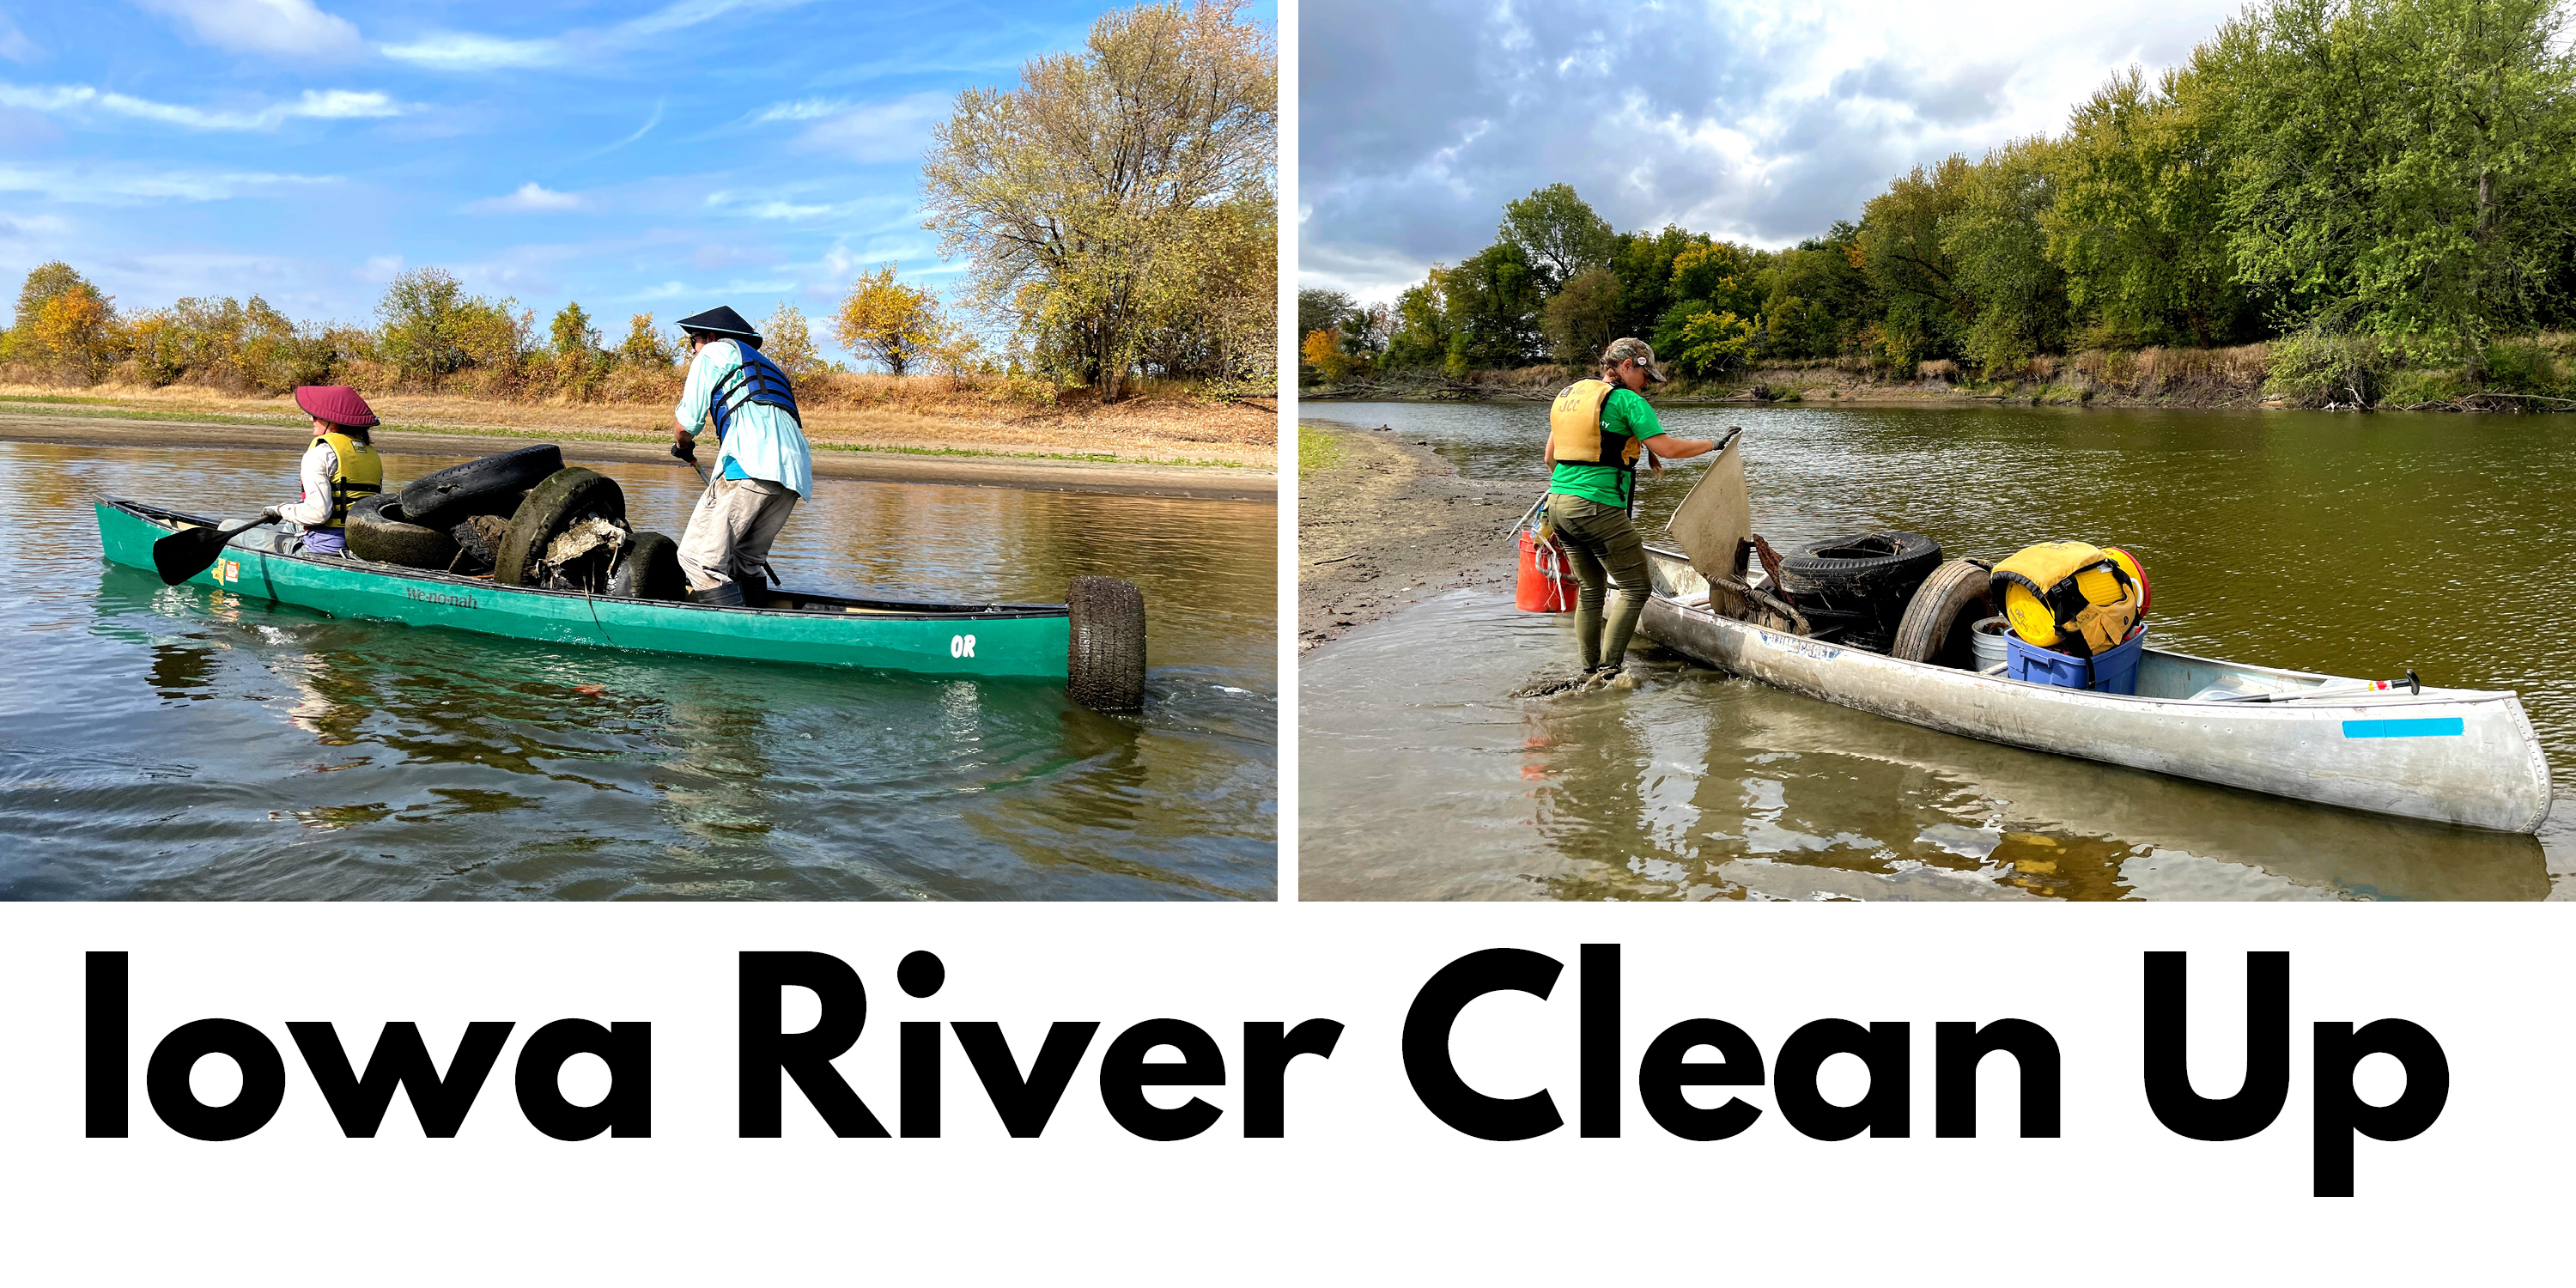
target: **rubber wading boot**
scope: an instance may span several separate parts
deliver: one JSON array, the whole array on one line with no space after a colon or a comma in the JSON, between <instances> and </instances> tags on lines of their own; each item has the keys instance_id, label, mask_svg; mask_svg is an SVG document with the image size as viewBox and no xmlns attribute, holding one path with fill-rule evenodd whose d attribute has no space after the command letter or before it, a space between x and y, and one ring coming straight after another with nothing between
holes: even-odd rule
<instances>
[{"instance_id":1,"label":"rubber wading boot","mask_svg":"<svg viewBox=\"0 0 2576 1288\"><path fill-rule=\"evenodd\" d=\"M687 599L694 603L731 607L745 607L742 587L736 582L726 581L708 589L692 589L687 592Z\"/></svg>"},{"instance_id":2,"label":"rubber wading boot","mask_svg":"<svg viewBox=\"0 0 2576 1288\"><path fill-rule=\"evenodd\" d=\"M735 576L735 584L739 586L741 598L745 604L756 607L768 605L768 583L760 572L742 571L738 569Z\"/></svg>"}]
</instances>

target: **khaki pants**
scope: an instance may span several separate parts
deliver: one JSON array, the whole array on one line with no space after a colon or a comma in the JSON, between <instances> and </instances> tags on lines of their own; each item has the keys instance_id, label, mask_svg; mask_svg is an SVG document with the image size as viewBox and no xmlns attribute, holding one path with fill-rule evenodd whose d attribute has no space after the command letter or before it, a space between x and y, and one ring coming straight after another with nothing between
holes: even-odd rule
<instances>
[{"instance_id":1,"label":"khaki pants","mask_svg":"<svg viewBox=\"0 0 2576 1288\"><path fill-rule=\"evenodd\" d=\"M800 498L783 484L766 480L717 478L713 480L694 512L678 547L678 559L690 590L707 590L760 569L775 538Z\"/></svg>"},{"instance_id":2,"label":"khaki pants","mask_svg":"<svg viewBox=\"0 0 2576 1288\"><path fill-rule=\"evenodd\" d=\"M1642 542L1626 511L1572 495L1551 493L1546 499L1546 513L1579 581L1575 626L1585 671L1619 666L1649 593L1648 563ZM1615 584L1617 595L1604 615L1605 592Z\"/></svg>"}]
</instances>

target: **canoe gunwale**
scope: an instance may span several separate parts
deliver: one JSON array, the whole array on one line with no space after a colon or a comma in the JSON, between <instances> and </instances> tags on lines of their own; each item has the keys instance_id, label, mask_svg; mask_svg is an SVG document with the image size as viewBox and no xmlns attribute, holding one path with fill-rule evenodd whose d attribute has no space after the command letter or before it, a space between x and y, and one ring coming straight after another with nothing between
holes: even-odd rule
<instances>
[{"instance_id":1,"label":"canoe gunwale","mask_svg":"<svg viewBox=\"0 0 2576 1288\"><path fill-rule=\"evenodd\" d=\"M263 558L286 560L341 571L443 584L505 594L616 602L647 603L662 607L767 618L830 619L834 614L820 610L739 607L676 601L630 599L537 587L500 585L491 580L440 570L408 567L355 558L257 550ZM1068 605L1031 603L939 604L920 601L878 600L777 588L778 593L867 609L874 620L993 621L1067 616ZM222 520L112 496L101 498L97 503L172 532L183 526L221 527Z\"/></svg>"}]
</instances>

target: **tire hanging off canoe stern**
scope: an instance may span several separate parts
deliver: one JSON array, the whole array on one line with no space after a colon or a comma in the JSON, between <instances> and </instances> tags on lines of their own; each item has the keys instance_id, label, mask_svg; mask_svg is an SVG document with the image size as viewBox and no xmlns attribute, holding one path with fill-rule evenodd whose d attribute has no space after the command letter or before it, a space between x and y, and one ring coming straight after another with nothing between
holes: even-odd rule
<instances>
[{"instance_id":1,"label":"tire hanging off canoe stern","mask_svg":"<svg viewBox=\"0 0 2576 1288\"><path fill-rule=\"evenodd\" d=\"M1134 583L1118 578L1083 576L1074 578L1068 588L1068 693L1077 703L1100 712L1124 712L1142 709L1145 693L1146 621L1142 592Z\"/></svg>"}]
</instances>

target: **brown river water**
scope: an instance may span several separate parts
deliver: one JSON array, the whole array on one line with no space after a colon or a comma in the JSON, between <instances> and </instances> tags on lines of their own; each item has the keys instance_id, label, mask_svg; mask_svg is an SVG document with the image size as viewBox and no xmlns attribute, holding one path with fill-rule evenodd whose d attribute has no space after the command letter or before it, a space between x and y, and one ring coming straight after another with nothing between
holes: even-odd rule
<instances>
[{"instance_id":1,"label":"brown river water","mask_svg":"<svg viewBox=\"0 0 2576 1288\"><path fill-rule=\"evenodd\" d=\"M1072 575L1122 575L1143 587L1149 617L1148 706L1140 716L1104 716L1073 705L1059 683L967 680L663 656L344 619L160 580L101 560L92 500L106 494L235 517L294 497L294 454L249 450L86 448L0 443L0 523L11 535L0 623L14 654L0 687L0 897L98 899L842 899L1271 899L1276 893L1276 507L1247 504L822 480L790 520L771 559L789 585L924 598L1061 602ZM622 483L634 523L678 535L701 486L677 463L596 465ZM408 478L463 458L387 456L388 478Z\"/></svg>"},{"instance_id":2,"label":"brown river water","mask_svg":"<svg viewBox=\"0 0 2576 1288\"><path fill-rule=\"evenodd\" d=\"M1743 425L1756 528L1778 544L1888 526L1933 535L1950 553L2000 556L2037 541L2077 538L2136 551L2156 589L2150 636L2159 648L2269 665L2377 678L2416 668L2429 683L2518 690L2551 762L2559 800L2539 838L2425 824L2318 806L1940 734L1737 680L1644 646L1629 653L1637 690L1528 700L1506 696L1537 675L1573 668L1570 617L1518 613L1504 593L1469 589L1436 596L1305 655L1300 670L1300 897L1330 899L2538 899L2576 890L2576 556L2576 418L2220 411L1735 407L1667 410L1665 427L1688 438ZM1305 418L1392 429L1432 445L1469 476L1525 481L1533 500L1543 488L1544 405L1310 404ZM1696 471L1689 462L1641 481L1639 527L1653 539Z\"/></svg>"}]
</instances>

